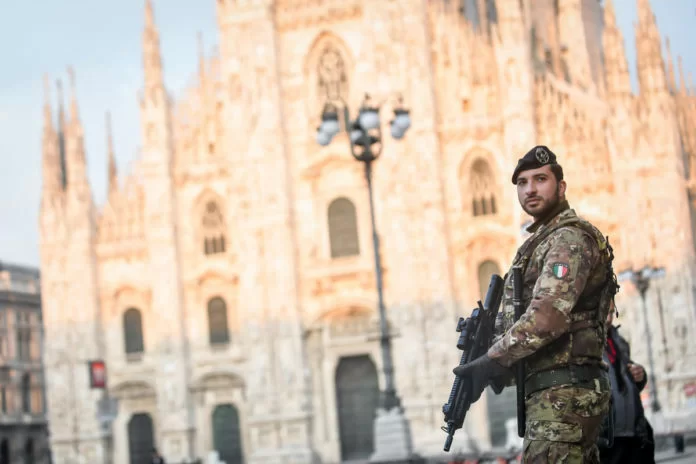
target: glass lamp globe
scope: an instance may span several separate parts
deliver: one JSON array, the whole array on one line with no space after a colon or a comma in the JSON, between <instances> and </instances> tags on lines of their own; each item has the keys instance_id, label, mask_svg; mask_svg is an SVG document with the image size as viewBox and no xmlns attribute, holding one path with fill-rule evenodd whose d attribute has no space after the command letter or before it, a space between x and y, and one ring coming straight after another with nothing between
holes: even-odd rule
<instances>
[{"instance_id":1,"label":"glass lamp globe","mask_svg":"<svg viewBox=\"0 0 696 464\"><path fill-rule=\"evenodd\" d=\"M329 134L320 129L320 130L317 131L316 139L317 143L321 146L326 146L331 142L332 138Z\"/></svg>"},{"instance_id":2,"label":"glass lamp globe","mask_svg":"<svg viewBox=\"0 0 696 464\"><path fill-rule=\"evenodd\" d=\"M405 132L394 122L396 121L392 121L390 125L390 130L391 134L394 139L398 140L402 139L405 134Z\"/></svg>"},{"instance_id":3,"label":"glass lamp globe","mask_svg":"<svg viewBox=\"0 0 696 464\"><path fill-rule=\"evenodd\" d=\"M326 134L330 137L334 136L340 131L340 127L337 119L327 118L322 122L320 130Z\"/></svg>"},{"instance_id":4,"label":"glass lamp globe","mask_svg":"<svg viewBox=\"0 0 696 464\"><path fill-rule=\"evenodd\" d=\"M400 130L404 132L410 127L411 123L410 116L408 110L398 109L394 112L395 114L395 118L393 122L396 126L400 128Z\"/></svg>"},{"instance_id":5,"label":"glass lamp globe","mask_svg":"<svg viewBox=\"0 0 696 464\"><path fill-rule=\"evenodd\" d=\"M356 143L360 140L363 135L363 131L359 129L352 129L350 133L350 138L353 143Z\"/></svg>"},{"instance_id":6,"label":"glass lamp globe","mask_svg":"<svg viewBox=\"0 0 696 464\"><path fill-rule=\"evenodd\" d=\"M372 130L378 128L380 123L379 118L379 114L375 109L369 108L361 109L358 121L361 127L366 131Z\"/></svg>"},{"instance_id":7,"label":"glass lamp globe","mask_svg":"<svg viewBox=\"0 0 696 464\"><path fill-rule=\"evenodd\" d=\"M326 133L331 137L335 136L340 130L338 119L338 115L335 109L331 105L327 105L322 113L322 120L320 130Z\"/></svg>"}]
</instances>

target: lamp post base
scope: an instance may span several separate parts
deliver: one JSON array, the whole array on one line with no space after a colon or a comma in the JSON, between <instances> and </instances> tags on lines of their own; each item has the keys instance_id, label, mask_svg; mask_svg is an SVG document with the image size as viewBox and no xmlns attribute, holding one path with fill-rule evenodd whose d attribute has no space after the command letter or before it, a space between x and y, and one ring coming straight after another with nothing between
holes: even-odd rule
<instances>
[{"instance_id":1,"label":"lamp post base","mask_svg":"<svg viewBox=\"0 0 696 464\"><path fill-rule=\"evenodd\" d=\"M369 462L374 464L379 463L410 462L419 462L418 457L413 454L413 446L410 428L408 421L401 408L397 406L387 410L381 407L377 409L377 414L374 424L374 437L375 451L371 456Z\"/></svg>"}]
</instances>

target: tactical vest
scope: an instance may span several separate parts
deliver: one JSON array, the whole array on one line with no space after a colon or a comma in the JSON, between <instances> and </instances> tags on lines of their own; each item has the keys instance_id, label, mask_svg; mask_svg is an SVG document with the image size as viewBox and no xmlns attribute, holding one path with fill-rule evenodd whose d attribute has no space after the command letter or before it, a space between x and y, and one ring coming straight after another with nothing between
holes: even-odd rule
<instances>
[{"instance_id":1,"label":"tactical vest","mask_svg":"<svg viewBox=\"0 0 696 464\"><path fill-rule=\"evenodd\" d=\"M599 249L601 264L605 269L605 277L603 283L594 289L586 289L580 296L570 315L571 323L567 332L540 350L525 359L527 379L543 371L552 370L557 373L562 366L590 366L599 367L603 366L602 358L606 337L605 321L619 287L612 267L613 257L613 250L608 240L592 225L580 217L572 216L549 225L523 244L515 257L513 265L521 265L522 275L526 275L528 263L538 245L556 231L564 227L574 227L581 230L595 240ZM531 301L533 288L528 285L523 291L523 307L528 308ZM583 383L581 377L595 378L596 367L586 374L571 375L575 381L569 383ZM540 381L537 389L544 388L547 383L558 384L560 377ZM527 389L526 395L533 393Z\"/></svg>"}]
</instances>

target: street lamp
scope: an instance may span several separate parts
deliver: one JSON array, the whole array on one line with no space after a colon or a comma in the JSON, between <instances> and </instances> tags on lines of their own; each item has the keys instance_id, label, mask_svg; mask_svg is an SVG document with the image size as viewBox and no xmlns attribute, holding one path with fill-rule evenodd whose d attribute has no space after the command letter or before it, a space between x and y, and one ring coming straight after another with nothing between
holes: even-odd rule
<instances>
[{"instance_id":1,"label":"street lamp","mask_svg":"<svg viewBox=\"0 0 696 464\"><path fill-rule=\"evenodd\" d=\"M655 381L655 370L653 361L652 340L651 334L648 325L648 315L646 299L646 295L652 279L664 277L666 269L647 266L640 270L635 270L631 269L621 272L617 277L620 282L627 280L631 280L640 294L642 302L642 306L644 329L647 344L649 371L648 377L650 386L651 409L654 414L662 410L658 400L657 389L657 385Z\"/></svg>"},{"instance_id":2,"label":"street lamp","mask_svg":"<svg viewBox=\"0 0 696 464\"><path fill-rule=\"evenodd\" d=\"M317 131L316 142L322 146L327 146L341 130L338 115L340 106L343 112L344 129L347 135L352 156L364 164L369 199L377 292L380 323L380 343L385 381L385 388L380 397L380 407L389 412L395 408L401 413L401 403L396 391L391 346L383 295L383 281L379 241L375 219L372 179L372 164L382 153L382 135L379 111L381 106L371 103L370 96L366 94L355 120L351 120L347 104L341 98L336 101L329 101L325 104L322 114L322 122ZM390 122L390 131L393 138L399 140L403 138L411 123L409 111L402 106L402 100L400 96L394 111L394 117ZM405 444L410 448L410 438L405 437ZM377 439L377 446L384 441ZM402 450L410 453L410 449Z\"/></svg>"}]
</instances>

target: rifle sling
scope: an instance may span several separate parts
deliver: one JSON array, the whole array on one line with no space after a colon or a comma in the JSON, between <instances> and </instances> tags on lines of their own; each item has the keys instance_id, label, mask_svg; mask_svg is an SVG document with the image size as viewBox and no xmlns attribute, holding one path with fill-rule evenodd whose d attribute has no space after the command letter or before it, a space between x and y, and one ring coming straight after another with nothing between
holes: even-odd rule
<instances>
[{"instance_id":1,"label":"rifle sling","mask_svg":"<svg viewBox=\"0 0 696 464\"><path fill-rule=\"evenodd\" d=\"M535 392L557 386L571 386L580 388L595 389L599 386L597 382L605 384L606 389L610 389L609 380L607 372L600 365L570 365L564 367L538 372L530 376L525 382L525 396L528 397Z\"/></svg>"}]
</instances>

